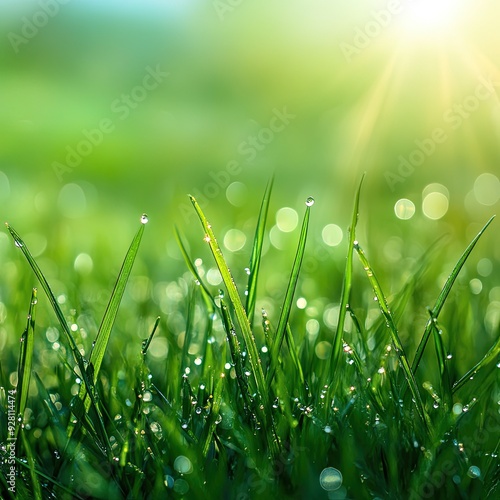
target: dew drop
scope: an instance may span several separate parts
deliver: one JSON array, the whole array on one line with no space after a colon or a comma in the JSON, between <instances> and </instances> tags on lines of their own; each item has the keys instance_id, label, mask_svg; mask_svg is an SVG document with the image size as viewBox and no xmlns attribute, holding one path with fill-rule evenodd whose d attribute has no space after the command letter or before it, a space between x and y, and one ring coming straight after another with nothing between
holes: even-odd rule
<instances>
[{"instance_id":1,"label":"dew drop","mask_svg":"<svg viewBox=\"0 0 500 500\"><path fill-rule=\"evenodd\" d=\"M314 205L315 201L313 197L308 197L305 202L306 206L310 207L310 206Z\"/></svg>"},{"instance_id":2,"label":"dew drop","mask_svg":"<svg viewBox=\"0 0 500 500\"><path fill-rule=\"evenodd\" d=\"M193 467L191 462L189 458L185 456L181 455L180 455L175 459L174 464L174 469L178 472L182 474L189 474L193 471Z\"/></svg>"},{"instance_id":3,"label":"dew drop","mask_svg":"<svg viewBox=\"0 0 500 500\"><path fill-rule=\"evenodd\" d=\"M332 467L327 467L321 472L319 480L321 487L326 491L333 491L337 490L341 487L343 479L342 475L340 471Z\"/></svg>"},{"instance_id":4,"label":"dew drop","mask_svg":"<svg viewBox=\"0 0 500 500\"><path fill-rule=\"evenodd\" d=\"M148 218L147 214L144 214L142 215L140 220L142 224L147 224L149 222L149 218Z\"/></svg>"},{"instance_id":5,"label":"dew drop","mask_svg":"<svg viewBox=\"0 0 500 500\"><path fill-rule=\"evenodd\" d=\"M468 470L467 475L472 478L475 479L480 477L481 475L481 471L479 467L475 466L471 466Z\"/></svg>"}]
</instances>

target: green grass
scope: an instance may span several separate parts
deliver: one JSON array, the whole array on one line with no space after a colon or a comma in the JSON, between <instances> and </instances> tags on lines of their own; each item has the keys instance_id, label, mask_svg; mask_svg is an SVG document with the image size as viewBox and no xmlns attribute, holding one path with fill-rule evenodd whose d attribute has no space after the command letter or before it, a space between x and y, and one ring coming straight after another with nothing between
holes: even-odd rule
<instances>
[{"instance_id":1,"label":"green grass","mask_svg":"<svg viewBox=\"0 0 500 500\"><path fill-rule=\"evenodd\" d=\"M190 197L207 247L202 258L212 258L221 277L221 290L207 282L205 266L197 262L179 230L175 234L188 270L166 295L168 313L159 315L158 305L132 302L126 291L144 232L155 231L142 219L108 299L100 302L105 312L81 299L77 286L66 304L52 287L21 236L9 225L8 230L46 295L43 303L38 291L25 288L28 318L20 346L3 353L0 374L0 437L2 458L1 498L14 498L7 484L9 395L17 384L15 460L17 498L353 498L497 498L500 493L499 449L500 445L500 328L497 323L493 338L484 338L484 307L461 288L454 294L461 271L492 220L488 221L453 266L433 306L418 302L433 281L427 271L435 269L435 248L423 254L417 266L399 270L410 276L400 290L388 296L384 276L369 259L356 235L360 212L361 185L356 193L350 227L343 280L327 303L337 305L336 329L327 322L318 307L296 309L298 294L310 304L326 302L302 293L301 267L309 251L308 230L315 211L314 200L308 198L294 256L280 296L264 302L273 312L260 308L259 294L267 274L265 244L273 180L266 188L256 224L248 268L239 281L217 241L217 232L195 199ZM17 373L10 370L14 356L18 358Z\"/></svg>"}]
</instances>

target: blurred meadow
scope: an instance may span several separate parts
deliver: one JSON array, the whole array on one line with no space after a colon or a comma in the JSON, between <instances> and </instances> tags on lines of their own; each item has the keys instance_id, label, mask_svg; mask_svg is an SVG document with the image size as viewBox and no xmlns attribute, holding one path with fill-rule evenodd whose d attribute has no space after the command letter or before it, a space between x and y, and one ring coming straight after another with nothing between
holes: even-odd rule
<instances>
[{"instance_id":1,"label":"blurred meadow","mask_svg":"<svg viewBox=\"0 0 500 500\"><path fill-rule=\"evenodd\" d=\"M271 208L273 226L281 208L281 223L271 231L270 251L279 256L293 251L306 196L316 198L309 240L310 268L330 267L333 260L343 261L351 200L362 172L367 172L360 227L372 256L398 283L400 262L420 256L441 234L450 237L440 253L443 262L457 254L499 206L500 124L497 11L494 1L464 2L357 2L355 6L320 0L310 2L180 1L3 1L1 6L0 137L0 190L2 219L17 228L38 257L47 262L47 276L60 279L61 268L72 268L79 254L91 258L92 273L102 277L119 262L141 213L148 212L151 222L140 257L153 281L175 278L183 268L171 228L179 224L192 246L201 241L198 224L187 194L195 195L223 239L231 227L227 240L238 265L248 257L252 232L265 184L274 172L276 179ZM495 229L485 236L480 252L487 272L470 271L487 289L498 272L500 249ZM22 270L5 231L0 237L2 276L12 276ZM12 295L12 289L3 289L3 300Z\"/></svg>"},{"instance_id":2,"label":"blurred meadow","mask_svg":"<svg viewBox=\"0 0 500 500\"><path fill-rule=\"evenodd\" d=\"M296 296L298 313L333 331L335 325L328 316L339 304L353 199L361 177L366 172L360 207L358 236L389 297L400 291L429 248L434 248L416 297L421 312L406 317L402 334L412 354L428 316L423 307L431 305L464 248L500 206L500 6L493 0L418 1L238 0L2 0L0 7L0 215L21 234L45 274L64 311L92 337L97 327L88 310L103 312L126 251L144 212L150 218L116 324L110 351L116 356L133 356L159 314L171 331L182 331L190 277L173 233L176 225L212 290L223 286L203 240L204 233L187 194L195 195L211 224L238 282L245 277L262 196L270 177L274 178L257 305L276 317L294 257L307 197L315 197L304 261ZM497 219L479 242L458 279L451 304L470 307L474 321L462 332L475 348L467 353L455 339L462 374L482 357L497 337L500 314L500 244ZM0 348L3 373L15 381L18 339L24 328L31 290L38 283L5 229L0 234ZM41 292L37 326L45 332L39 363L55 363L53 314ZM167 343L159 338L150 349L157 364L167 357ZM368 288L356 306L361 308L373 294ZM363 280L363 271L356 258L355 280Z\"/></svg>"}]
</instances>

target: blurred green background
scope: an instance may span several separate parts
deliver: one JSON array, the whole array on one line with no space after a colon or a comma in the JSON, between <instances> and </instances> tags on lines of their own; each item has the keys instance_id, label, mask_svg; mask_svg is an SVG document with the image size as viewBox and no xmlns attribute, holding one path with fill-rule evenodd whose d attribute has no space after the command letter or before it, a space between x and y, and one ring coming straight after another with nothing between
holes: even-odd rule
<instances>
[{"instance_id":1,"label":"blurred green background","mask_svg":"<svg viewBox=\"0 0 500 500\"><path fill-rule=\"evenodd\" d=\"M306 197L315 197L304 275L315 279L302 285L310 293L327 293L337 301L350 212L356 187L363 172L367 172L362 198L359 237L376 269L383 269L388 292L398 291L409 265L442 234L450 236L439 249L435 289L430 289L429 302L468 241L499 208L500 190L500 79L499 6L492 0L440 2L420 1L336 1L164 0L118 1L106 0L3 0L0 9L0 215L22 234L56 289L75 286L74 273L109 290L143 211L150 219L136 273L155 282L177 278L186 269L177 252L172 229L177 223L191 244L195 258L204 237L186 194L197 195L238 274L246 267L259 205L267 180L276 174L269 224L268 263L263 272L274 285L283 282L272 273L290 269ZM469 290L496 304L488 320L493 326L500 315L498 223L494 224L471 261L464 278ZM3 303L29 301L29 287L36 284L4 230L0 236ZM205 248L198 253L209 260Z\"/></svg>"}]
</instances>

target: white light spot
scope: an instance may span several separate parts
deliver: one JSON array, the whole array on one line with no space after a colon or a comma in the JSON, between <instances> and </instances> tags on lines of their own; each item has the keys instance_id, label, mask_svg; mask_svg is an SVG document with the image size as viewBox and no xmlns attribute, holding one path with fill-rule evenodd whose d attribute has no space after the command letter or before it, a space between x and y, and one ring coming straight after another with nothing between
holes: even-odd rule
<instances>
[{"instance_id":1,"label":"white light spot","mask_svg":"<svg viewBox=\"0 0 500 500\"><path fill-rule=\"evenodd\" d=\"M248 189L244 183L238 182L233 182L227 187L226 192L226 198L232 205L237 207L241 207L245 205L248 197Z\"/></svg>"},{"instance_id":2,"label":"white light spot","mask_svg":"<svg viewBox=\"0 0 500 500\"><path fill-rule=\"evenodd\" d=\"M328 224L323 228L322 233L322 238L326 245L333 247L339 245L343 238L343 231L338 225L334 224Z\"/></svg>"},{"instance_id":3,"label":"white light spot","mask_svg":"<svg viewBox=\"0 0 500 500\"><path fill-rule=\"evenodd\" d=\"M246 238L245 234L241 231L237 229L231 229L224 235L224 245L229 251L234 252L241 250L244 246L246 242Z\"/></svg>"},{"instance_id":4,"label":"white light spot","mask_svg":"<svg viewBox=\"0 0 500 500\"><path fill-rule=\"evenodd\" d=\"M305 298L301 297L300 298L296 300L298 301L296 303L298 308L301 309L305 309L305 308L307 305L307 301Z\"/></svg>"},{"instance_id":5,"label":"white light spot","mask_svg":"<svg viewBox=\"0 0 500 500\"><path fill-rule=\"evenodd\" d=\"M500 198L500 181L497 176L490 173L485 173L478 176L474 184L474 194L477 201L481 204L487 206L495 205Z\"/></svg>"},{"instance_id":6,"label":"white light spot","mask_svg":"<svg viewBox=\"0 0 500 500\"><path fill-rule=\"evenodd\" d=\"M214 286L215 286L219 285L222 281L222 277L219 270L216 268L212 268L207 272L206 276L208 283Z\"/></svg>"},{"instance_id":7,"label":"white light spot","mask_svg":"<svg viewBox=\"0 0 500 500\"><path fill-rule=\"evenodd\" d=\"M311 319L307 321L306 326L306 330L309 336L315 338L319 333L320 328L320 324L318 320L314 319Z\"/></svg>"},{"instance_id":8,"label":"white light spot","mask_svg":"<svg viewBox=\"0 0 500 500\"><path fill-rule=\"evenodd\" d=\"M484 277L488 276L492 273L493 269L493 265L490 259L486 258L483 258L478 262L477 267L478 274L479 274Z\"/></svg>"},{"instance_id":9,"label":"white light spot","mask_svg":"<svg viewBox=\"0 0 500 500\"><path fill-rule=\"evenodd\" d=\"M149 346L148 351L148 355L151 355L154 359L159 360L163 360L167 358L168 352L168 342L166 338L160 337L154 337Z\"/></svg>"},{"instance_id":10,"label":"white light spot","mask_svg":"<svg viewBox=\"0 0 500 500\"><path fill-rule=\"evenodd\" d=\"M420 0L418 1L405 3L401 18L402 23L401 27L405 35L410 36L419 36L441 35L449 29L457 13L457 2L454 0L441 0L438 2L431 0Z\"/></svg>"},{"instance_id":11,"label":"white light spot","mask_svg":"<svg viewBox=\"0 0 500 500\"><path fill-rule=\"evenodd\" d=\"M430 219L435 220L441 219L448 211L449 204L448 197L444 194L440 192L431 192L424 197L423 201L422 208L424 215Z\"/></svg>"},{"instance_id":12,"label":"white light spot","mask_svg":"<svg viewBox=\"0 0 500 500\"><path fill-rule=\"evenodd\" d=\"M397 217L402 220L409 220L414 216L415 212L415 205L411 200L403 198L397 201L394 207L394 210Z\"/></svg>"},{"instance_id":13,"label":"white light spot","mask_svg":"<svg viewBox=\"0 0 500 500\"><path fill-rule=\"evenodd\" d=\"M293 209L288 207L284 207L277 211L276 216L276 224L280 231L285 232L291 232L297 227L299 218L297 212Z\"/></svg>"},{"instance_id":14,"label":"white light spot","mask_svg":"<svg viewBox=\"0 0 500 500\"><path fill-rule=\"evenodd\" d=\"M93 268L93 260L88 254L84 253L80 253L75 259L74 264L74 270L83 275L87 275L90 274Z\"/></svg>"},{"instance_id":15,"label":"white light spot","mask_svg":"<svg viewBox=\"0 0 500 500\"><path fill-rule=\"evenodd\" d=\"M469 285L472 293L476 295L480 294L482 290L483 286L481 280L480 280L476 278L470 280Z\"/></svg>"}]
</instances>

